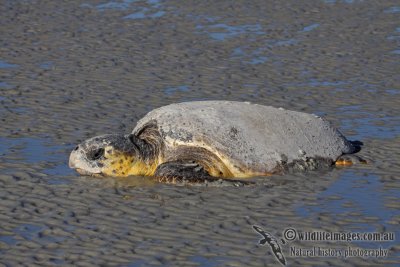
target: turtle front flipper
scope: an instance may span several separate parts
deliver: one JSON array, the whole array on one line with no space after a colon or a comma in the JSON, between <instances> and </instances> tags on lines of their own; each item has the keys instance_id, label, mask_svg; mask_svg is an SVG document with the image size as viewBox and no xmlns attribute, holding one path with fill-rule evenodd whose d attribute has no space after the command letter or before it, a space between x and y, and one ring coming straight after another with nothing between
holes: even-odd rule
<instances>
[{"instance_id":1,"label":"turtle front flipper","mask_svg":"<svg viewBox=\"0 0 400 267\"><path fill-rule=\"evenodd\" d=\"M241 186L248 185L253 183L249 181L245 181L229 179L223 179L216 177L211 176L204 168L203 166L193 161L170 161L172 162L167 162L160 165L157 168L154 175L158 180L159 182L175 184L178 183L186 184L207 183L218 183L221 181L228 182L233 185L237 186Z\"/></svg>"}]
</instances>

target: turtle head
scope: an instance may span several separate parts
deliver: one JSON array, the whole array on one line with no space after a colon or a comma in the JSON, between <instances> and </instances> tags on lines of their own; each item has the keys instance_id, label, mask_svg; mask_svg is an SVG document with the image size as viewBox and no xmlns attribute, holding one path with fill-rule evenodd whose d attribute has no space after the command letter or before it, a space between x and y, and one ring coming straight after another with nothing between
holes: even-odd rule
<instances>
[{"instance_id":1,"label":"turtle head","mask_svg":"<svg viewBox=\"0 0 400 267\"><path fill-rule=\"evenodd\" d=\"M132 134L128 135L108 134L91 138L83 142L74 148L70 155L69 162L69 167L74 169L79 173L83 175L102 176L115 176L119 177L131 175L140 175L140 169L145 169L146 165L143 161L141 155L141 149L145 146L145 142Z\"/></svg>"}]
</instances>

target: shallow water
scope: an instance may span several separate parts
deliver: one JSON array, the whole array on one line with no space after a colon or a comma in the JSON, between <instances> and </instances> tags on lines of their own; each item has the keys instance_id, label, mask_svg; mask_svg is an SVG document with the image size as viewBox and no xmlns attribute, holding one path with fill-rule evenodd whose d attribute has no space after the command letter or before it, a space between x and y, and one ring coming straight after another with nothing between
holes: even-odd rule
<instances>
[{"instance_id":1,"label":"shallow water","mask_svg":"<svg viewBox=\"0 0 400 267\"><path fill-rule=\"evenodd\" d=\"M52 266L56 265L91 266L280 266L269 247L257 245L261 236L251 229L255 223L281 240L284 229L291 227L301 231L394 232L397 240L389 242L288 242L282 246L288 265L328 266L370 265L395 266L399 261L399 223L400 123L399 6L397 1L251 1L219 1L215 2L183 1L118 1L3 1L1 7L0 110L0 263L12 266ZM246 101L312 113L326 117L350 139L364 142L360 154L369 164L323 171L254 178L258 185L238 188L230 186L174 186L154 183L143 177L131 177L127 179L99 179L78 176L67 167L69 151L79 142L91 136L112 132L129 133L139 119L152 109L175 102L212 99ZM290 246L303 247L389 249L388 256L380 258L302 257L290 255Z\"/></svg>"}]
</instances>

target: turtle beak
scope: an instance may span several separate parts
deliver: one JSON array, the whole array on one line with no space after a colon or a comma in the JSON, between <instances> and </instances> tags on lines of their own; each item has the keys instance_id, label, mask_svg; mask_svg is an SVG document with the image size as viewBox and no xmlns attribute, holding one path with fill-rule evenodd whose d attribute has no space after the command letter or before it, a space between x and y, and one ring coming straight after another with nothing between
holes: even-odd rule
<instances>
[{"instance_id":1,"label":"turtle beak","mask_svg":"<svg viewBox=\"0 0 400 267\"><path fill-rule=\"evenodd\" d=\"M89 163L80 146L77 146L71 153L69 159L69 167L75 170L80 174L82 175L95 176L102 176L101 170L99 169L97 165L93 166L93 164Z\"/></svg>"},{"instance_id":2,"label":"turtle beak","mask_svg":"<svg viewBox=\"0 0 400 267\"><path fill-rule=\"evenodd\" d=\"M73 169L77 169L77 167L79 160L81 157L80 153L78 152L79 150L79 146L77 146L71 153L69 159L69 167Z\"/></svg>"}]
</instances>

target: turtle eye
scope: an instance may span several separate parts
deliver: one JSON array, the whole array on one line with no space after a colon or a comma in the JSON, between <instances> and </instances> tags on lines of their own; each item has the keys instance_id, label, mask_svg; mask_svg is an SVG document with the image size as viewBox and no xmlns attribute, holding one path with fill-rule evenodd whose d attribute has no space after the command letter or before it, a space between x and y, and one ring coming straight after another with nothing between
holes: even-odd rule
<instances>
[{"instance_id":1,"label":"turtle eye","mask_svg":"<svg viewBox=\"0 0 400 267\"><path fill-rule=\"evenodd\" d=\"M93 159L91 160L97 160L101 158L104 154L104 148L100 148L95 151L94 152L91 158Z\"/></svg>"}]
</instances>

